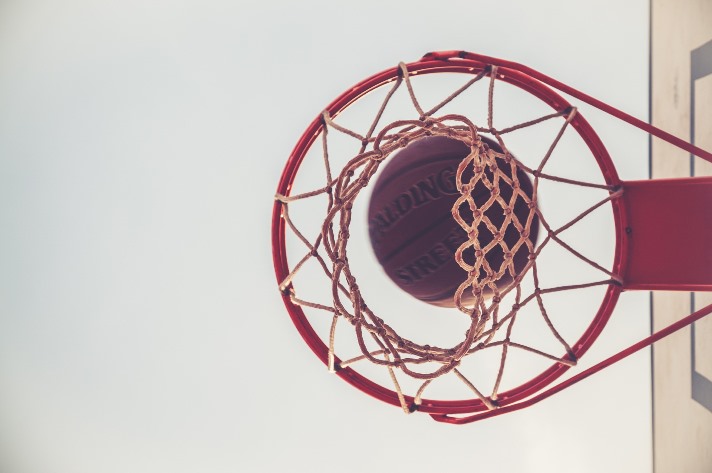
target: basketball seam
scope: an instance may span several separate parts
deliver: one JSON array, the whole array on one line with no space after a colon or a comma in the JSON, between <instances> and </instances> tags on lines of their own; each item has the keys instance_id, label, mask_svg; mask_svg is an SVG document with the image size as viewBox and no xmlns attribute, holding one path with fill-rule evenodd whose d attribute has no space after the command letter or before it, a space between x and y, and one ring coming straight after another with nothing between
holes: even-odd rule
<instances>
[{"instance_id":1,"label":"basketball seam","mask_svg":"<svg viewBox=\"0 0 712 473\"><path fill-rule=\"evenodd\" d=\"M389 185L393 180L404 177L409 173L419 171L422 169L414 166L422 162L428 165L432 163L438 163L444 161L451 161L454 163L459 164L464 158L457 160L452 158L452 155L444 155L436 158L428 159L419 157L418 160L409 160L407 165L402 169L396 169L391 176L387 177L384 181L377 181L377 182L373 189L373 193L374 193Z\"/></svg>"}]
</instances>

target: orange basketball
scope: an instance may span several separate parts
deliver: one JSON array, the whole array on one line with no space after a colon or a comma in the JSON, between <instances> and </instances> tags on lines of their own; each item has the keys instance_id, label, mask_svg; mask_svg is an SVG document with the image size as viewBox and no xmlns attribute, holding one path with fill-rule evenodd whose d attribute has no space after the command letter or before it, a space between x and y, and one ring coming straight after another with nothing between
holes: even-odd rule
<instances>
[{"instance_id":1,"label":"orange basketball","mask_svg":"<svg viewBox=\"0 0 712 473\"><path fill-rule=\"evenodd\" d=\"M456 171L459 164L470 152L469 146L457 139L440 136L432 136L417 140L387 159L376 181L369 205L368 218L370 240L376 256L388 276L402 289L418 299L441 307L454 307L453 297L458 286L466 280L468 274L456 262L454 256L459 246L468 240L465 230L454 220L451 211L460 194L456 187ZM517 275L525 266L529 256L528 246L523 244L513 256L514 267ZM499 268L504 260L503 250L498 245L484 255L491 268ZM506 218L502 206L493 205L484 213L495 226L501 225ZM525 222L530 212L529 206L524 199L518 198L513 210L520 222ZM521 234L511 223L504 234L503 240L510 248L520 240ZM517 173L520 187L528 196L532 197L533 187L527 174L519 167ZM484 186L477 186L471 193L478 207L490 198L491 192ZM482 224L478 229L478 242L482 248L493 240L493 234ZM512 186L500 179L499 191L507 202L513 194ZM527 239L536 243L538 220L535 215ZM498 158L498 167L511 179L511 167ZM474 252L471 248L462 255L467 263L474 264ZM502 152L501 148L493 141L483 137L485 144L496 152ZM498 289L512 282L512 277L507 274L497 282ZM466 291L462 301L472 300L474 296Z\"/></svg>"}]
</instances>

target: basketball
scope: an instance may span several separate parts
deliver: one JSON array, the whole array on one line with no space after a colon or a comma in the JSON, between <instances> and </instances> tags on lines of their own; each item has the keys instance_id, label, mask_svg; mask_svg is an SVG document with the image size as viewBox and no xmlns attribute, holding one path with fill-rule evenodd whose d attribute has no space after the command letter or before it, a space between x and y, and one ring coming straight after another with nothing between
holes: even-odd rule
<instances>
[{"instance_id":1,"label":"basketball","mask_svg":"<svg viewBox=\"0 0 712 473\"><path fill-rule=\"evenodd\" d=\"M456 172L459 164L470 152L470 147L460 140L442 136L431 136L417 140L387 159L377 177L368 207L368 225L371 244L377 259L388 276L403 290L419 300L441 307L454 307L454 293L467 278L467 272L458 265L454 257L457 248L468 240L467 232L452 217L452 208L461 194L456 187ZM529 257L529 248L524 243L513 256L514 269L517 275L526 265ZM504 251L497 245L483 256L492 268L500 268L504 259ZM505 219L505 211L501 206L492 205L484 214L498 229ZM525 223L531 210L524 199L517 198L513 211L521 223ZM492 194L484 185L478 184L471 193L477 206L483 205ZM522 168L516 168L520 187L530 198L533 193L532 182ZM510 248L523 237L511 223L504 233L503 240ZM495 236L482 224L477 228L480 247L485 247ZM500 178L499 188L502 198L508 202L513 193L512 186ZM535 244L538 231L538 220L535 215L527 238ZM509 285L513 279L508 271L497 283L498 290ZM497 157L497 166L511 179L511 166ZM462 205L461 214L466 221L472 222L472 213L466 203ZM501 147L492 140L481 137L487 147L501 153ZM474 264L474 249L464 251L463 257L468 264ZM461 300L466 303L475 298L467 289ZM485 295L491 295L492 290L485 288ZM463 175L466 181L472 173Z\"/></svg>"}]
</instances>

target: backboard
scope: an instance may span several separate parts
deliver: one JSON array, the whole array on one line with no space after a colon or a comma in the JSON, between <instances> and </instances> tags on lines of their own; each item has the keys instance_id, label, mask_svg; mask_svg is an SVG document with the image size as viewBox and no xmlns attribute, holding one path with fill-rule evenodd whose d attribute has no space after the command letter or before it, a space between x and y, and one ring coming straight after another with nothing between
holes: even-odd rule
<instances>
[{"instance_id":1,"label":"backboard","mask_svg":"<svg viewBox=\"0 0 712 473\"><path fill-rule=\"evenodd\" d=\"M651 123L704 149L712 149L712 3L708 0L688 0L677 2L666 0L651 0ZM709 447L712 440L712 321L709 317L654 345L652 353L654 473L681 472L712 472L712 451ZM712 165L660 141L652 140L651 145L651 178L661 178L712 175ZM656 331L694 310L712 302L712 293L687 293L655 292L652 296L652 330Z\"/></svg>"}]
</instances>

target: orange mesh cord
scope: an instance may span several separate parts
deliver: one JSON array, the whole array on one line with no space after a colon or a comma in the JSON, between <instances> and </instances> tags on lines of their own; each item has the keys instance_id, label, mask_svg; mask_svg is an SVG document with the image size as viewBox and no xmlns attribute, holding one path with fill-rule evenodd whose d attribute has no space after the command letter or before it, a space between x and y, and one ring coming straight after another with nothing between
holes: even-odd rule
<instances>
[{"instance_id":1,"label":"orange mesh cord","mask_svg":"<svg viewBox=\"0 0 712 473\"><path fill-rule=\"evenodd\" d=\"M423 110L416 98L406 66L400 63L401 73L387 94L366 134L362 135L339 125L327 113L323 112L322 143L327 182L319 189L296 195L276 195L276 199L283 203L282 219L307 249L278 287L295 304L332 314L328 362L330 371L366 361L386 368L405 413L415 411L432 381L444 375L456 376L489 409L497 409L497 398L510 351L514 349L570 366L577 363L573 350L551 322L542 296L549 293L620 283L620 277L578 252L559 237L562 233L599 207L620 196L622 191L609 186L559 177L545 173L546 164L577 110L572 108L500 130L493 127L493 101L496 75L496 67L483 71L430 110ZM456 182L460 196L452 209L452 217L468 233L468 240L458 248L454 258L463 270L463 279L454 296L455 307L471 321L462 341L451 348L419 344L404 338L368 307L350 267L346 252L354 200L375 174L381 162L394 152L423 137L433 135L448 136L460 140L470 147L471 152L458 166ZM553 229L537 206L538 186L542 179L608 191L607 196L564 225ZM541 287L537 267L537 258L545 247L555 242L582 261L603 273L601 280L568 286ZM556 118L563 118L564 123L536 169L529 168L509 154L502 136L519 129L535 125ZM519 309L534 303L553 336L560 344L565 354L557 356L511 340ZM464 116L452 114L440 116L435 114L452 100L485 77L489 77L487 126L479 128ZM302 267L310 259L316 260L331 284L331 301L314 302L299 298L292 283ZM326 195L328 199L326 215L320 232L311 239L304 235L290 217L289 208L292 203L318 195ZM486 349L499 349L500 353L494 386L486 390L473 384L458 368L463 358ZM328 134L331 130L345 134L361 143L360 151L334 176L328 151ZM404 83L419 118L414 120L399 120L378 128L380 120L394 93ZM336 363L336 326L342 319L352 325L362 355ZM422 382L413 397L415 405L408 405L397 378L399 372ZM529 251L529 259L524 269L516 273L512 257L523 247ZM545 236L537 248L529 237L535 217L539 221ZM518 181L518 169L531 176L534 188L531 196L522 190ZM478 185L484 185L490 192L490 198L479 206L470 193ZM492 207L500 208L507 216L498 228L487 218L487 210ZM484 255L496 247L505 255L500 267L491 267ZM491 134L502 148L501 154L490 148L480 138L480 132ZM495 238L483 248L476 235L484 228L491 232ZM520 219L513 210L517 200L523 201L529 210L526 219ZM518 240L510 247L503 236L510 226L520 234ZM521 282L531 271L535 289L525 294ZM506 201L499 191L504 184L515 190ZM462 254L471 248L475 255L474 264L468 264ZM506 307L500 305L507 294L515 301ZM368 349L367 340L375 342L376 349ZM461 213L463 206L470 209L466 216ZM502 164L511 168L506 172L501 168Z\"/></svg>"}]
</instances>

